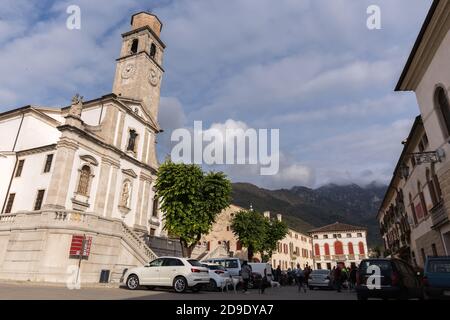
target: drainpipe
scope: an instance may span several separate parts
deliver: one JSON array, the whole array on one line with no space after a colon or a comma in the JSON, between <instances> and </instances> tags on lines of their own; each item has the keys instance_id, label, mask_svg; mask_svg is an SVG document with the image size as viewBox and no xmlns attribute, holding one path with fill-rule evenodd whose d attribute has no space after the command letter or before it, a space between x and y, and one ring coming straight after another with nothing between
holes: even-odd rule
<instances>
[{"instance_id":1,"label":"drainpipe","mask_svg":"<svg viewBox=\"0 0 450 320\"><path fill-rule=\"evenodd\" d=\"M12 183L16 169L18 161L18 156L16 152L15 157L16 158L15 161L14 168L12 171L9 183L5 197L4 203L3 204L1 213L3 213L5 209L6 204L8 200L9 195ZM24 114L22 111L22 116L21 120L16 136L12 150L12 152L14 152L22 126L24 118Z\"/></svg>"}]
</instances>

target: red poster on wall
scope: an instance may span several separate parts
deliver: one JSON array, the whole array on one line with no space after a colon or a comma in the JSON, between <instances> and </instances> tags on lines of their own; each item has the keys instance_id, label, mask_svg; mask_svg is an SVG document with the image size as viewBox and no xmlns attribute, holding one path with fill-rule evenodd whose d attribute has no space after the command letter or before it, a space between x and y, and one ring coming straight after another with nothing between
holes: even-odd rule
<instances>
[{"instance_id":1,"label":"red poster on wall","mask_svg":"<svg viewBox=\"0 0 450 320\"><path fill-rule=\"evenodd\" d=\"M92 241L92 237L86 237L82 235L74 235L73 234L70 248L69 253L70 256L78 256L89 257Z\"/></svg>"}]
</instances>

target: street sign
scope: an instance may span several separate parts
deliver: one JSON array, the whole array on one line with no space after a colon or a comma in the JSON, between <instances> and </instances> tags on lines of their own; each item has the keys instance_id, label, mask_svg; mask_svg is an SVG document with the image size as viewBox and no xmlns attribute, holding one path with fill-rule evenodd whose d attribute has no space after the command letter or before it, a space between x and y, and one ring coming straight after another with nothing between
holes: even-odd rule
<instances>
[{"instance_id":1,"label":"street sign","mask_svg":"<svg viewBox=\"0 0 450 320\"><path fill-rule=\"evenodd\" d=\"M69 252L69 255L75 257L79 257L88 258L90 254L90 251L92 243L92 237L87 237L84 235L73 235Z\"/></svg>"}]
</instances>

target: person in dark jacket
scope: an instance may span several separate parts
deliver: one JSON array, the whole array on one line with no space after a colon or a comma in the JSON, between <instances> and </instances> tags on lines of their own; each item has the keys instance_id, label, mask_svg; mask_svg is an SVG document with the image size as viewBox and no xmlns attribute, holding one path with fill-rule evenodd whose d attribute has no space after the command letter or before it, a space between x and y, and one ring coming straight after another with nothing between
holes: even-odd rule
<instances>
[{"instance_id":1,"label":"person in dark jacket","mask_svg":"<svg viewBox=\"0 0 450 320\"><path fill-rule=\"evenodd\" d=\"M338 264L334 270L334 279L335 289L338 291L336 292L341 292L342 284L342 272L340 264L339 266Z\"/></svg>"}]
</instances>

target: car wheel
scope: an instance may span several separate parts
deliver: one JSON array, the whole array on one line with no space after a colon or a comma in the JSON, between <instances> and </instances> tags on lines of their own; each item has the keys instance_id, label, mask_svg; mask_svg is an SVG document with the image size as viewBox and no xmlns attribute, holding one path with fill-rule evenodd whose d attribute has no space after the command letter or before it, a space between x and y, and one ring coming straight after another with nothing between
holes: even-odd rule
<instances>
[{"instance_id":1,"label":"car wheel","mask_svg":"<svg viewBox=\"0 0 450 320\"><path fill-rule=\"evenodd\" d=\"M209 286L212 291L217 291L218 289L218 287L216 281L214 279L210 279L210 281Z\"/></svg>"},{"instance_id":2,"label":"car wheel","mask_svg":"<svg viewBox=\"0 0 450 320\"><path fill-rule=\"evenodd\" d=\"M137 276L133 274L134 275L130 275L127 280L126 285L129 290L136 290L139 286L139 278Z\"/></svg>"},{"instance_id":3,"label":"car wheel","mask_svg":"<svg viewBox=\"0 0 450 320\"><path fill-rule=\"evenodd\" d=\"M174 290L178 293L182 293L186 291L188 285L186 279L183 277L178 277L174 279L173 286Z\"/></svg>"}]
</instances>

